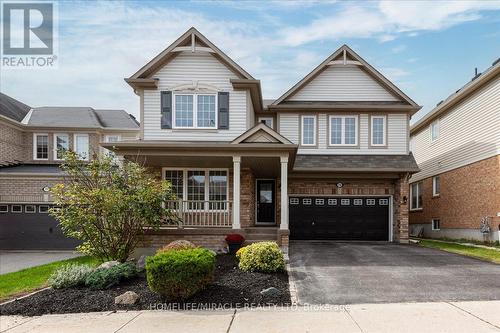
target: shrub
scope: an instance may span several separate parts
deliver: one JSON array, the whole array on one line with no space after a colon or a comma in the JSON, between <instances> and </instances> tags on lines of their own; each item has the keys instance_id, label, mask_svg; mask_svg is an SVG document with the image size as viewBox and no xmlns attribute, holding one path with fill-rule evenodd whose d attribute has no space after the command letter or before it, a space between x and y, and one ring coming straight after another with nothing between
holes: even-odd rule
<instances>
[{"instance_id":1,"label":"shrub","mask_svg":"<svg viewBox=\"0 0 500 333\"><path fill-rule=\"evenodd\" d=\"M118 284L122 281L135 277L138 273L137 269L133 263L128 262L113 266L109 268L103 268L95 270L87 276L85 281L85 285L92 289L106 289Z\"/></svg>"},{"instance_id":2,"label":"shrub","mask_svg":"<svg viewBox=\"0 0 500 333\"><path fill-rule=\"evenodd\" d=\"M147 281L150 289L160 294L170 300L180 300L188 298L209 284L213 279L216 257L213 252L203 248L168 251L159 253L152 257L147 257L146 264Z\"/></svg>"},{"instance_id":3,"label":"shrub","mask_svg":"<svg viewBox=\"0 0 500 333\"><path fill-rule=\"evenodd\" d=\"M156 252L159 253L172 250L183 250L196 248L196 246L192 243L186 240L176 240L161 248Z\"/></svg>"},{"instance_id":4,"label":"shrub","mask_svg":"<svg viewBox=\"0 0 500 333\"><path fill-rule=\"evenodd\" d=\"M238 234L229 234L225 237L225 241L228 243L235 243L239 244L243 243L245 239L242 235Z\"/></svg>"},{"instance_id":5,"label":"shrub","mask_svg":"<svg viewBox=\"0 0 500 333\"><path fill-rule=\"evenodd\" d=\"M244 271L250 271L252 272L257 271L267 273L276 272L285 270L285 262L283 253L276 242L257 242L243 248L245 249L240 254L239 268Z\"/></svg>"},{"instance_id":6,"label":"shrub","mask_svg":"<svg viewBox=\"0 0 500 333\"><path fill-rule=\"evenodd\" d=\"M94 270L90 265L78 264L71 264L69 265L65 265L56 270L50 277L48 281L50 286L56 289L67 288L79 286L85 284L85 280L90 273Z\"/></svg>"},{"instance_id":7,"label":"shrub","mask_svg":"<svg viewBox=\"0 0 500 333\"><path fill-rule=\"evenodd\" d=\"M243 255L247 250L248 246L246 246L241 248L236 252L236 256L239 261Z\"/></svg>"}]
</instances>

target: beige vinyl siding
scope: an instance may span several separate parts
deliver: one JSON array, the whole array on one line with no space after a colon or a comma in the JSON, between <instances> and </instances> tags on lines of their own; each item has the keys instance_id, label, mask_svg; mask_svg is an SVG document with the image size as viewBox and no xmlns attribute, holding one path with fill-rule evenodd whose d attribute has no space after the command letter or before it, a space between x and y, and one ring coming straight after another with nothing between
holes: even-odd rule
<instances>
[{"instance_id":1,"label":"beige vinyl siding","mask_svg":"<svg viewBox=\"0 0 500 333\"><path fill-rule=\"evenodd\" d=\"M387 134L388 144L387 148L369 148L369 114L365 113L357 114L359 127L359 147L334 147L328 146L329 135L328 132L328 118L329 114L323 113L317 114L318 122L318 148L299 148L298 154L378 154L382 155L387 154L408 154L408 137L407 133L408 127L408 118L406 114L387 114ZM299 144L299 124L300 118L298 113L280 113L278 118L279 120L279 133L295 143Z\"/></svg>"},{"instance_id":2,"label":"beige vinyl siding","mask_svg":"<svg viewBox=\"0 0 500 333\"><path fill-rule=\"evenodd\" d=\"M454 107L439 118L439 139L431 143L430 134L430 125L423 128L411 137L413 154L422 171L416 174L411 178L412 182L476 162L496 155L500 153L500 76L495 79Z\"/></svg>"},{"instance_id":3,"label":"beige vinyl siding","mask_svg":"<svg viewBox=\"0 0 500 333\"><path fill-rule=\"evenodd\" d=\"M151 140L196 141L230 141L244 132L247 128L247 98L248 92L244 90L234 90L229 80L238 77L222 63L209 53L200 53L182 52L159 70L153 77L159 79L158 90L144 90L144 139ZM160 90L171 90L175 87L184 84L192 84L197 82L214 86L220 91L229 91L229 130L211 129L207 130L197 129L161 129L160 96Z\"/></svg>"},{"instance_id":4,"label":"beige vinyl siding","mask_svg":"<svg viewBox=\"0 0 500 333\"><path fill-rule=\"evenodd\" d=\"M359 67L355 65L334 65L327 68L296 93L286 100L293 101L397 101L399 100L374 79Z\"/></svg>"}]
</instances>

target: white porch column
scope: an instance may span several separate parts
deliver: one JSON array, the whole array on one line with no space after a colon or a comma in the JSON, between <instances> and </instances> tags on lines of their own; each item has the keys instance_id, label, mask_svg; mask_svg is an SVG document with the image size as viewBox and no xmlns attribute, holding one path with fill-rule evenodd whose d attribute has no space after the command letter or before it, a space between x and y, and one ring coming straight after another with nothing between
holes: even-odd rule
<instances>
[{"instance_id":1,"label":"white porch column","mask_svg":"<svg viewBox=\"0 0 500 333\"><path fill-rule=\"evenodd\" d=\"M232 215L233 213L232 228L235 229L241 229L240 220L240 174L241 160L241 156L233 156L233 210Z\"/></svg>"},{"instance_id":2,"label":"white porch column","mask_svg":"<svg viewBox=\"0 0 500 333\"><path fill-rule=\"evenodd\" d=\"M285 230L289 230L288 207L288 156L280 156L281 168L281 214L280 229Z\"/></svg>"}]
</instances>

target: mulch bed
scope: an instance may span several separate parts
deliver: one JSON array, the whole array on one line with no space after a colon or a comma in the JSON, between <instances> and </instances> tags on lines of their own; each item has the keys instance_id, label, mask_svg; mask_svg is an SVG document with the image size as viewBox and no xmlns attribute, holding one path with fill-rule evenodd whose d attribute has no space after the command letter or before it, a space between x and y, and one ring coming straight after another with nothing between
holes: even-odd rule
<instances>
[{"instance_id":1,"label":"mulch bed","mask_svg":"<svg viewBox=\"0 0 500 333\"><path fill-rule=\"evenodd\" d=\"M177 310L213 308L212 309L261 305L287 305L291 303L290 298L287 273L268 274L244 272L238 269L237 259L230 255L218 255L214 280L212 284L189 299L182 303L174 303L163 300L161 296L149 290L144 273L138 277L106 290L91 290L87 288L49 289L28 297L0 306L0 315L15 315L34 316L46 314L110 311L121 310L160 310L164 309ZM140 297L137 303L133 305L114 305L114 298L128 291L135 291ZM263 296L260 292L268 287L276 287L281 293Z\"/></svg>"}]
</instances>

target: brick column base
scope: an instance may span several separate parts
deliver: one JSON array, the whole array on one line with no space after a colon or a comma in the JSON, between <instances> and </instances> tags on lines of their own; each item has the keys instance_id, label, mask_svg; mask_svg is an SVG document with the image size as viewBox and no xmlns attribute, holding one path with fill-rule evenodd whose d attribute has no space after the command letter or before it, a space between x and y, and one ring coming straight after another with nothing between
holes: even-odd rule
<instances>
[{"instance_id":1,"label":"brick column base","mask_svg":"<svg viewBox=\"0 0 500 333\"><path fill-rule=\"evenodd\" d=\"M394 199L394 209L393 232L393 238L394 242L405 243L409 243L409 184L406 175L401 175L401 177L397 180L395 184Z\"/></svg>"}]
</instances>

